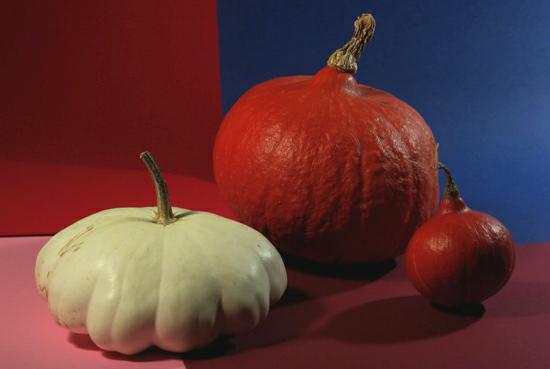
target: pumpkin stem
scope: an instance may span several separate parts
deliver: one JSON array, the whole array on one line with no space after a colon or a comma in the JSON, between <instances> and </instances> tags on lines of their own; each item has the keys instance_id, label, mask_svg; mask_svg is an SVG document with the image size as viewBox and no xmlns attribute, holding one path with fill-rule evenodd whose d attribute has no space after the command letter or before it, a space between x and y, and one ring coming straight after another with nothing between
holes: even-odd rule
<instances>
[{"instance_id":1,"label":"pumpkin stem","mask_svg":"<svg viewBox=\"0 0 550 369\"><path fill-rule=\"evenodd\" d=\"M155 218L155 222L166 225L176 220L171 207L168 190L166 183L159 168L150 152L146 151L140 154L140 158L146 165L153 180L155 187L157 199L157 213Z\"/></svg>"},{"instance_id":2,"label":"pumpkin stem","mask_svg":"<svg viewBox=\"0 0 550 369\"><path fill-rule=\"evenodd\" d=\"M441 169L445 172L446 178L446 184L444 192L444 196L445 198L456 199L460 199L460 193L455 181L454 180L450 171L447 167L440 162L438 162L437 169Z\"/></svg>"},{"instance_id":3,"label":"pumpkin stem","mask_svg":"<svg viewBox=\"0 0 550 369\"><path fill-rule=\"evenodd\" d=\"M327 65L343 72L354 73L357 71L357 62L359 61L363 48L372 39L375 29L375 20L372 14L364 13L358 17L354 23L354 32L351 39L344 45L333 53L329 58L327 62Z\"/></svg>"}]
</instances>

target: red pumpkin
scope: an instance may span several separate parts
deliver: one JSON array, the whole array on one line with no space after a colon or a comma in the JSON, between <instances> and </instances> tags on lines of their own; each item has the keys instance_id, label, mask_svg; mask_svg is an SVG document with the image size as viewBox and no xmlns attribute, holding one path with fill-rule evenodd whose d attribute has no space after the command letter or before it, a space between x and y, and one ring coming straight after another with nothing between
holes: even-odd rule
<instances>
[{"instance_id":1,"label":"red pumpkin","mask_svg":"<svg viewBox=\"0 0 550 369\"><path fill-rule=\"evenodd\" d=\"M215 178L223 195L238 219L262 232L277 246L286 253L321 262L378 262L403 253L411 235L436 209L438 197L438 182L433 169L436 164L436 147L432 132L420 115L406 103L383 91L358 83L353 76L362 48L372 37L376 25L371 14L363 14L356 20L353 38L330 57L326 66L313 76L296 76L277 78L257 85L244 94L227 114L218 132L213 155Z\"/></svg>"},{"instance_id":2,"label":"red pumpkin","mask_svg":"<svg viewBox=\"0 0 550 369\"><path fill-rule=\"evenodd\" d=\"M416 231L408 246L406 256L406 268L409 279L420 293L434 303L450 307L479 303L498 292L510 278L515 262L515 246L509 231L495 218L487 214L471 210L461 197L449 170L440 164L440 168L445 170L447 182L443 198L438 212Z\"/></svg>"}]
</instances>

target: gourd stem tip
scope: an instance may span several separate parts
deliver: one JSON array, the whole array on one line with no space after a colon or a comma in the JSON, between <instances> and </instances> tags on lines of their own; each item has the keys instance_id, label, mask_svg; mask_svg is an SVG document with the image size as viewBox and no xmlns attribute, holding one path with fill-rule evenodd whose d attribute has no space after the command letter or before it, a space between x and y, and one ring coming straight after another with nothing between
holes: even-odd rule
<instances>
[{"instance_id":1,"label":"gourd stem tip","mask_svg":"<svg viewBox=\"0 0 550 369\"><path fill-rule=\"evenodd\" d=\"M157 214L155 220L157 223L164 224L168 224L175 220L171 205L167 186L163 176L153 157L149 151L145 151L140 154L140 158L145 164L151 176L155 186L157 201Z\"/></svg>"},{"instance_id":2,"label":"gourd stem tip","mask_svg":"<svg viewBox=\"0 0 550 369\"><path fill-rule=\"evenodd\" d=\"M443 163L439 162L438 161L437 168L438 169L440 169L444 171L446 178L446 183L444 193L444 197L446 198L455 199L459 199L461 196L458 187L455 182L451 172L450 171Z\"/></svg>"},{"instance_id":3,"label":"gourd stem tip","mask_svg":"<svg viewBox=\"0 0 550 369\"><path fill-rule=\"evenodd\" d=\"M329 58L327 62L327 65L343 72L354 73L357 71L357 65L364 47L372 38L374 34L376 23L372 14L368 13L364 13L359 16L354 23L354 32L350 40L340 48L335 51Z\"/></svg>"}]
</instances>

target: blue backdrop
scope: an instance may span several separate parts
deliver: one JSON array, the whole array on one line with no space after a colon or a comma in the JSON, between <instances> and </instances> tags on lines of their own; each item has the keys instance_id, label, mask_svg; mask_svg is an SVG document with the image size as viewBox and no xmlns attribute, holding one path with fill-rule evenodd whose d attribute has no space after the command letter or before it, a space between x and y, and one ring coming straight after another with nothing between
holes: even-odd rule
<instances>
[{"instance_id":1,"label":"blue backdrop","mask_svg":"<svg viewBox=\"0 0 550 369\"><path fill-rule=\"evenodd\" d=\"M508 226L518 243L550 241L550 84L550 0L513 1L509 0L475 2L430 0L339 1L315 0L302 1L280 0L218 0L218 8L223 109L225 113L240 95L256 83L279 76L297 74L313 74L324 65L331 52L349 39L356 16L363 12L372 12L377 20L376 34L364 53L356 77L361 82L388 91L409 103L421 113L431 127L440 145L440 157L453 171L464 197L472 208L493 214Z\"/></svg>"}]
</instances>

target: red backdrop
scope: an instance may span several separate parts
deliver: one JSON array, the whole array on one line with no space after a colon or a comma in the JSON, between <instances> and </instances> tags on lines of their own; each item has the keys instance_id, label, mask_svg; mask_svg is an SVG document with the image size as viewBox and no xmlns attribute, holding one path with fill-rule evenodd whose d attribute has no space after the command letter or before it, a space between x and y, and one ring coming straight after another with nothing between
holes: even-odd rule
<instances>
[{"instance_id":1,"label":"red backdrop","mask_svg":"<svg viewBox=\"0 0 550 369\"><path fill-rule=\"evenodd\" d=\"M7 1L0 12L0 191L0 235L52 233L89 212L104 208L128 205L152 205L154 201L153 187L150 198L129 179L137 178L129 173L127 182L112 172L98 171L93 167L144 168L138 157L139 152L147 149L153 153L164 172L211 180L211 152L216 130L221 120L221 108L215 0L147 1L130 0L116 1L37 1ZM150 186L149 178L144 177L143 185ZM179 189L171 188L177 198Z\"/></svg>"},{"instance_id":2,"label":"red backdrop","mask_svg":"<svg viewBox=\"0 0 550 369\"><path fill-rule=\"evenodd\" d=\"M211 179L211 150L216 129L221 119L221 111L217 38L216 5L215 0L199 1L37 1L8 1L2 8L0 55L1 93L0 105L1 133L0 158L13 160L74 163L129 168L142 167L136 155L145 149L152 150L165 171Z\"/></svg>"}]
</instances>

